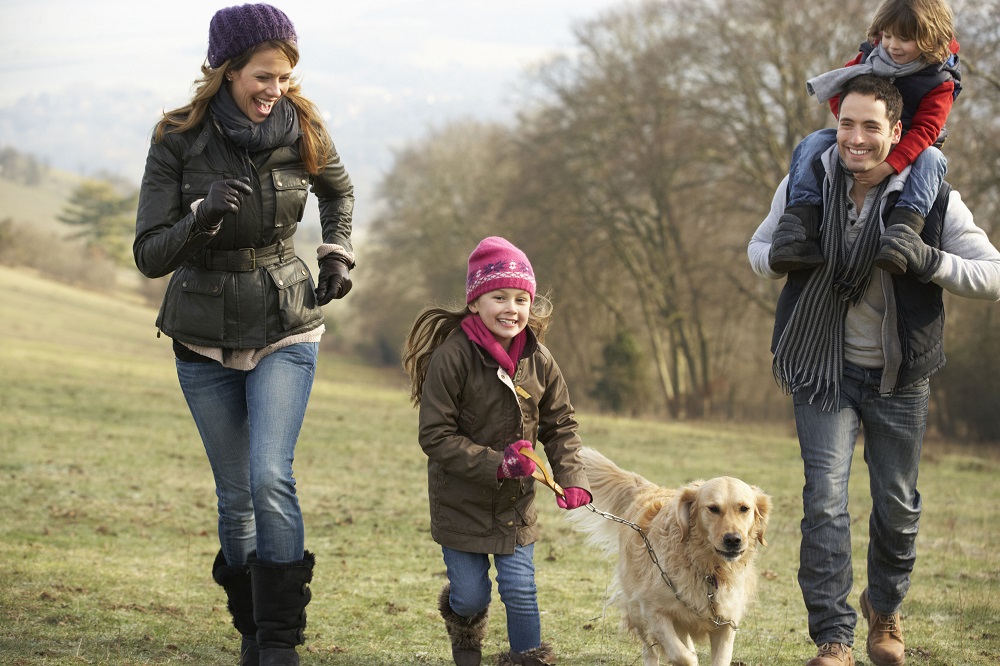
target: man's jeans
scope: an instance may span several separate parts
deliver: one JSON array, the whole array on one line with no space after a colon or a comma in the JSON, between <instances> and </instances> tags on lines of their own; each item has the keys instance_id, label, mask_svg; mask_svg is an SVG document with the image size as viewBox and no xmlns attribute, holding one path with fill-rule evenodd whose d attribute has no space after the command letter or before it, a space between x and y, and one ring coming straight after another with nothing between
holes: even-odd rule
<instances>
[{"instance_id":1,"label":"man's jeans","mask_svg":"<svg viewBox=\"0 0 1000 666\"><path fill-rule=\"evenodd\" d=\"M922 501L916 487L921 446L926 427L929 387L926 378L888 398L878 394L882 370L864 369L844 363L839 412L831 413L807 403L808 390L794 394L794 410L805 474L799 582L808 612L810 636L818 644L832 642L852 645L857 612L846 602L854 581L851 558L851 517L848 511L848 486L852 457L860 426L865 432L864 458L869 470L872 507L869 523L868 586L872 606L882 612L896 612L907 593L916 556L915 546Z\"/></svg>"},{"instance_id":2,"label":"man's jeans","mask_svg":"<svg viewBox=\"0 0 1000 666\"><path fill-rule=\"evenodd\" d=\"M318 350L318 343L298 343L280 349L263 358L252 371L231 370L216 362L176 362L179 382L201 436L215 477L219 517L218 530L224 556L230 565L243 564L255 549L260 560L268 562L300 561L304 555L304 528L292 473L294 451L313 382Z\"/></svg>"},{"instance_id":3,"label":"man's jeans","mask_svg":"<svg viewBox=\"0 0 1000 666\"><path fill-rule=\"evenodd\" d=\"M499 593L506 610L508 639L512 651L522 653L540 646L540 619L537 602L537 592L534 574L533 553L534 545L517 546L511 555L493 555L496 568ZM451 589L449 602L454 612L463 617L469 617L483 610L489 605L491 597L491 583L489 578L490 560L487 554L465 552L442 546L443 554Z\"/></svg>"},{"instance_id":4,"label":"man's jeans","mask_svg":"<svg viewBox=\"0 0 1000 666\"><path fill-rule=\"evenodd\" d=\"M836 142L836 130L828 128L811 133L802 140L793 151L789 173L787 206L800 205L822 205L822 179L818 179L812 168L812 163ZM940 150L932 146L921 152L912 164L905 184L896 205L914 211L922 217L927 216L937 197L938 191L947 172L947 159Z\"/></svg>"}]
</instances>

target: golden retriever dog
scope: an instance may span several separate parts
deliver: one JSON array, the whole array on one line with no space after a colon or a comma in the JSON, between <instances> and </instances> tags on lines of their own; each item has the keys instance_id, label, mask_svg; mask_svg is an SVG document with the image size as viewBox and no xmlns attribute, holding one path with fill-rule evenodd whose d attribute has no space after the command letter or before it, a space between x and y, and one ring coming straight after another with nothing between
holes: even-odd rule
<instances>
[{"instance_id":1,"label":"golden retriever dog","mask_svg":"<svg viewBox=\"0 0 1000 666\"><path fill-rule=\"evenodd\" d=\"M695 642L710 641L711 666L730 666L736 629L756 591L757 577L754 563L757 545L766 545L764 536L772 501L761 489L729 476L696 481L676 490L655 485L638 474L623 470L593 448L583 447L582 452L596 508L632 522L643 529L672 588L664 580L638 531L583 508L564 514L575 530L589 534L588 542L603 549L608 556L618 554L615 591L611 601L623 610L625 627L645 645L643 666L657 666L661 659L674 666L697 666Z\"/></svg>"}]
</instances>

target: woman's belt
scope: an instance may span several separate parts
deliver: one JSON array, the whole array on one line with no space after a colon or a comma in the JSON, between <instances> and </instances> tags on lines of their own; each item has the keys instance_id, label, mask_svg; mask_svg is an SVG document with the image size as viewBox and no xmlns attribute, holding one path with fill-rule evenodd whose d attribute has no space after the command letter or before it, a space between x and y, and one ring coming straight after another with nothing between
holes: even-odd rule
<instances>
[{"instance_id":1,"label":"woman's belt","mask_svg":"<svg viewBox=\"0 0 1000 666\"><path fill-rule=\"evenodd\" d=\"M197 253L187 262L192 265L218 271L246 272L255 270L256 268L280 263L294 256L294 246L292 240L287 240L268 246L260 248L245 248L234 250L221 250L203 249L200 259Z\"/></svg>"}]
</instances>

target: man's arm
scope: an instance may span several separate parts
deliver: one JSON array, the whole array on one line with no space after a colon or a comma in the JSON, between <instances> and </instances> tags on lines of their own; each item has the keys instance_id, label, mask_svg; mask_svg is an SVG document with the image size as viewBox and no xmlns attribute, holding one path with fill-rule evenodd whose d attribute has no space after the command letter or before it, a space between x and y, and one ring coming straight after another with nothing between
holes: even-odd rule
<instances>
[{"instance_id":1,"label":"man's arm","mask_svg":"<svg viewBox=\"0 0 1000 666\"><path fill-rule=\"evenodd\" d=\"M785 275L770 270L769 257L772 240L779 219L785 208L788 176L786 175L776 190L768 214L754 233L748 244L748 255L752 269L758 276L774 279L781 279Z\"/></svg>"},{"instance_id":2,"label":"man's arm","mask_svg":"<svg viewBox=\"0 0 1000 666\"><path fill-rule=\"evenodd\" d=\"M935 271L930 275L930 279L950 292L963 297L995 301L1000 300L1000 251L992 244L984 231L975 224L972 213L966 205L958 192L953 190L950 195L942 234L941 260Z\"/></svg>"}]
</instances>

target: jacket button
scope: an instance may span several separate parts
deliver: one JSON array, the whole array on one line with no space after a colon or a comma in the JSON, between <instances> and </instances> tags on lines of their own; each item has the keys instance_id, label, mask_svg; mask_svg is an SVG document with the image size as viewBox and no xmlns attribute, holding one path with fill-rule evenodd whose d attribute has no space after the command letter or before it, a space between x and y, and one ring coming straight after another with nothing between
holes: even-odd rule
<instances>
[{"instance_id":1,"label":"jacket button","mask_svg":"<svg viewBox=\"0 0 1000 666\"><path fill-rule=\"evenodd\" d=\"M512 501L516 501L516 496L511 496L510 499Z\"/></svg>"},{"instance_id":2,"label":"jacket button","mask_svg":"<svg viewBox=\"0 0 1000 666\"><path fill-rule=\"evenodd\" d=\"M182 287L185 287L185 289L188 285L188 283L186 281L182 283Z\"/></svg>"},{"instance_id":3,"label":"jacket button","mask_svg":"<svg viewBox=\"0 0 1000 666\"><path fill-rule=\"evenodd\" d=\"M190 186L191 187L189 183L185 183L184 185L184 189L186 190L190 190Z\"/></svg>"},{"instance_id":4,"label":"jacket button","mask_svg":"<svg viewBox=\"0 0 1000 666\"><path fill-rule=\"evenodd\" d=\"M281 186L282 184L282 182L280 181L275 181L275 183L277 186Z\"/></svg>"},{"instance_id":5,"label":"jacket button","mask_svg":"<svg viewBox=\"0 0 1000 666\"><path fill-rule=\"evenodd\" d=\"M284 283L283 280L278 280L278 282L279 286L283 286Z\"/></svg>"},{"instance_id":6,"label":"jacket button","mask_svg":"<svg viewBox=\"0 0 1000 666\"><path fill-rule=\"evenodd\" d=\"M513 526L513 522L514 521L510 520L505 524L508 526Z\"/></svg>"}]
</instances>

